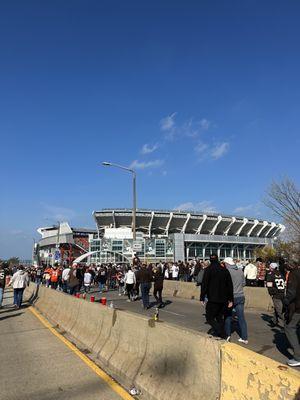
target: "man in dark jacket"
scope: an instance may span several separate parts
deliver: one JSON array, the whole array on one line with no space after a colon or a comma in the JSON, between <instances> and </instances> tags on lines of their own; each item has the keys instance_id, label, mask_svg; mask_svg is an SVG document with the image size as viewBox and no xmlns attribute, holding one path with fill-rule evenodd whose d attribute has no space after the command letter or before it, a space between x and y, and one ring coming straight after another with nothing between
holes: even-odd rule
<instances>
[{"instance_id":1,"label":"man in dark jacket","mask_svg":"<svg viewBox=\"0 0 300 400\"><path fill-rule=\"evenodd\" d=\"M137 271L136 275L136 279L140 284L142 300L144 309L148 309L150 304L149 297L149 292L151 288L152 274L152 272L147 268L148 267L144 264L143 263L141 269Z\"/></svg>"},{"instance_id":2,"label":"man in dark jacket","mask_svg":"<svg viewBox=\"0 0 300 400\"><path fill-rule=\"evenodd\" d=\"M214 334L225 339L224 322L224 316L227 308L232 308L233 304L233 286L231 276L227 269L222 267L219 262L217 255L212 255L210 258L211 265L205 269L202 282L200 300L204 306L204 303L207 296L208 301L206 307L206 320L211 326L214 332Z\"/></svg>"},{"instance_id":3,"label":"man in dark jacket","mask_svg":"<svg viewBox=\"0 0 300 400\"><path fill-rule=\"evenodd\" d=\"M6 272L2 265L0 265L0 308L2 308L2 304L4 292L6 280Z\"/></svg>"},{"instance_id":4,"label":"man in dark jacket","mask_svg":"<svg viewBox=\"0 0 300 400\"><path fill-rule=\"evenodd\" d=\"M159 308L163 305L162 296L163 287L164 279L164 273L163 269L161 265L156 265L153 269L153 277L154 285L153 296L155 297L157 304Z\"/></svg>"},{"instance_id":5,"label":"man in dark jacket","mask_svg":"<svg viewBox=\"0 0 300 400\"><path fill-rule=\"evenodd\" d=\"M266 284L269 294L272 298L274 309L274 322L273 320L274 325L278 325L279 321L283 322L283 300L285 292L285 281L278 268L278 263L271 263L269 267L269 271L266 276Z\"/></svg>"},{"instance_id":6,"label":"man in dark jacket","mask_svg":"<svg viewBox=\"0 0 300 400\"><path fill-rule=\"evenodd\" d=\"M283 302L286 308L286 314L285 333L290 344L294 351L294 358L288 361L287 364L292 367L300 367L300 345L298 337L297 332L300 322L300 269L299 265L293 267L288 277L286 295Z\"/></svg>"}]
</instances>

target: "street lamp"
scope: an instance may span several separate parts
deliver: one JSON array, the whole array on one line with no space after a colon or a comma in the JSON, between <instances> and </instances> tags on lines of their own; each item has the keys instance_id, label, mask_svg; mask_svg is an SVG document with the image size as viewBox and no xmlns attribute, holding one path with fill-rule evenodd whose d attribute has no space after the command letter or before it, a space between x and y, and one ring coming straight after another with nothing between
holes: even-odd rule
<instances>
[{"instance_id":1,"label":"street lamp","mask_svg":"<svg viewBox=\"0 0 300 400\"><path fill-rule=\"evenodd\" d=\"M133 179L133 200L132 219L132 225L133 239L135 242L136 238L136 173L133 169L119 165L114 163L108 162L102 162L102 165L105 166L109 166L118 168L129 172L132 173Z\"/></svg>"}]
</instances>

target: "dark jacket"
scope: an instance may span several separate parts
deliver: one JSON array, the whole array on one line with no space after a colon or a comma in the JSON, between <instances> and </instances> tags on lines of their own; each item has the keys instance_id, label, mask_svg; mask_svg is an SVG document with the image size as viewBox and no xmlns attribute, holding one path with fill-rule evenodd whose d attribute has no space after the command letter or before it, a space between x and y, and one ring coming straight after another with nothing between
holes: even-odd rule
<instances>
[{"instance_id":1,"label":"dark jacket","mask_svg":"<svg viewBox=\"0 0 300 400\"><path fill-rule=\"evenodd\" d=\"M274 270L276 271L269 271L266 276L266 285L270 296L271 296L278 299L282 299L284 298L285 290L285 282L281 274L278 270Z\"/></svg>"},{"instance_id":2,"label":"dark jacket","mask_svg":"<svg viewBox=\"0 0 300 400\"><path fill-rule=\"evenodd\" d=\"M3 289L5 288L6 278L6 271L2 268L0 266L0 288L4 288Z\"/></svg>"},{"instance_id":3,"label":"dark jacket","mask_svg":"<svg viewBox=\"0 0 300 400\"><path fill-rule=\"evenodd\" d=\"M106 269L102 268L104 269L101 268L98 272L95 278L95 279L97 283L105 284L107 280L107 273Z\"/></svg>"},{"instance_id":4,"label":"dark jacket","mask_svg":"<svg viewBox=\"0 0 300 400\"><path fill-rule=\"evenodd\" d=\"M158 290L163 289L164 274L161 268L158 268L153 274L154 287L154 291L156 289Z\"/></svg>"},{"instance_id":5,"label":"dark jacket","mask_svg":"<svg viewBox=\"0 0 300 400\"><path fill-rule=\"evenodd\" d=\"M225 268L221 267L219 263L213 263L205 269L201 286L201 291L200 300L204 302L206 295L209 302L220 303L226 303L233 300L233 286L231 277L229 271Z\"/></svg>"},{"instance_id":6,"label":"dark jacket","mask_svg":"<svg viewBox=\"0 0 300 400\"><path fill-rule=\"evenodd\" d=\"M72 268L69 275L68 284L71 288L75 287L79 285L80 281L78 277L79 273L77 269L74 269Z\"/></svg>"},{"instance_id":7,"label":"dark jacket","mask_svg":"<svg viewBox=\"0 0 300 400\"><path fill-rule=\"evenodd\" d=\"M152 279L152 272L150 271L146 268L141 268L136 274L136 278L138 283L151 283Z\"/></svg>"},{"instance_id":8,"label":"dark jacket","mask_svg":"<svg viewBox=\"0 0 300 400\"><path fill-rule=\"evenodd\" d=\"M285 306L287 306L290 311L290 314L296 313L300 313L300 269L296 269L292 271L291 271L288 278L286 294L283 302Z\"/></svg>"}]
</instances>

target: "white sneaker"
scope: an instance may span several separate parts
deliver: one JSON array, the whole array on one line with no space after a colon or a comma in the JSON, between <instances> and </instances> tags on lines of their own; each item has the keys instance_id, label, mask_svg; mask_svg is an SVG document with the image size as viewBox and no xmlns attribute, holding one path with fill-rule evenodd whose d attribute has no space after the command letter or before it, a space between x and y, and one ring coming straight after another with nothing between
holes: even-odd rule
<instances>
[{"instance_id":1,"label":"white sneaker","mask_svg":"<svg viewBox=\"0 0 300 400\"><path fill-rule=\"evenodd\" d=\"M247 345L248 344L248 340L244 340L241 338L239 338L238 341L239 342Z\"/></svg>"},{"instance_id":2,"label":"white sneaker","mask_svg":"<svg viewBox=\"0 0 300 400\"><path fill-rule=\"evenodd\" d=\"M117 295L121 296L123 294L120 293Z\"/></svg>"},{"instance_id":3,"label":"white sneaker","mask_svg":"<svg viewBox=\"0 0 300 400\"><path fill-rule=\"evenodd\" d=\"M300 367L300 361L298 361L294 359L290 359L287 363L287 365L288 365L292 367Z\"/></svg>"}]
</instances>

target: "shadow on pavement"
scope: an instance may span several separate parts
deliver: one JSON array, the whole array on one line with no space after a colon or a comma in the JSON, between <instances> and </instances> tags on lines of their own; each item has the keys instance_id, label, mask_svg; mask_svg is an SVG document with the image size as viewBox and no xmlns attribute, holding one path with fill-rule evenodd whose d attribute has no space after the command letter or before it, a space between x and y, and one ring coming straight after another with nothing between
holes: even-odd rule
<instances>
[{"instance_id":1,"label":"shadow on pavement","mask_svg":"<svg viewBox=\"0 0 300 400\"><path fill-rule=\"evenodd\" d=\"M18 313L6 315L2 317L1 315L0 320L1 321L2 321L6 319L12 318L23 314L22 312L18 312Z\"/></svg>"},{"instance_id":2,"label":"shadow on pavement","mask_svg":"<svg viewBox=\"0 0 300 400\"><path fill-rule=\"evenodd\" d=\"M30 305L33 304L34 304L34 302L38 299L39 287L40 286L36 286L36 290L35 290L27 301Z\"/></svg>"},{"instance_id":3,"label":"shadow on pavement","mask_svg":"<svg viewBox=\"0 0 300 400\"><path fill-rule=\"evenodd\" d=\"M265 314L261 314L261 319L267 323L274 335L273 338L273 342L279 352L289 359L293 358L293 355L289 351L290 346L283 329L274 325L272 322L272 317L269 315ZM269 349L263 349L264 351Z\"/></svg>"}]
</instances>

